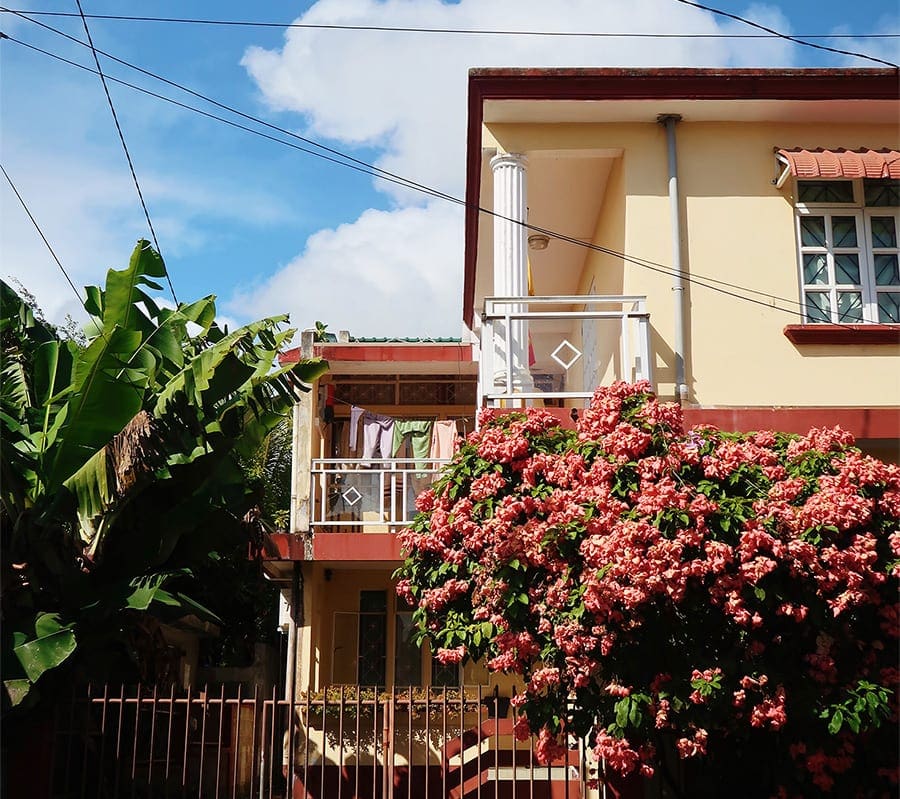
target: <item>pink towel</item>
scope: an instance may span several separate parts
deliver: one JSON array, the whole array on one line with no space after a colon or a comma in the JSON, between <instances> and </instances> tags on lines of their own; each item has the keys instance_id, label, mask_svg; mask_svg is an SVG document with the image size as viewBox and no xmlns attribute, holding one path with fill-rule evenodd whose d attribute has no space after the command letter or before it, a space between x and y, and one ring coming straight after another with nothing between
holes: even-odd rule
<instances>
[{"instance_id":1,"label":"pink towel","mask_svg":"<svg viewBox=\"0 0 900 799\"><path fill-rule=\"evenodd\" d=\"M452 420L439 420L434 423L432 434L430 458L439 459L451 459L459 448L457 429L456 422Z\"/></svg>"}]
</instances>

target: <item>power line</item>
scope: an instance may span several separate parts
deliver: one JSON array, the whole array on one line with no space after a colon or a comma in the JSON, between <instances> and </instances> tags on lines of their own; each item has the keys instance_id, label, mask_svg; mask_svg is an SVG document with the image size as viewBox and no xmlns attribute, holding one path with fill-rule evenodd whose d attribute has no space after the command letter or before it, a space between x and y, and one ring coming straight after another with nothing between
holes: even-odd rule
<instances>
[{"instance_id":1,"label":"power line","mask_svg":"<svg viewBox=\"0 0 900 799\"><path fill-rule=\"evenodd\" d=\"M806 41L809 37L800 38L796 36L784 34L778 31L734 14L689 0L675 0L677 2L737 21L763 31L773 36L804 46L837 54L861 58L897 69L898 65L892 62L862 53L838 49Z\"/></svg>"},{"instance_id":2,"label":"power line","mask_svg":"<svg viewBox=\"0 0 900 799\"><path fill-rule=\"evenodd\" d=\"M179 83L120 58L108 52L97 49L96 52L113 61L204 101L214 106L331 154L350 163L364 167L364 172L376 177L381 176L387 181L415 190L422 188L420 184L351 156L338 150L284 128L241 111ZM88 47L87 43L54 27L33 19L21 12L10 12L44 29L52 32L82 47ZM26 44L27 46L76 66L81 65ZM453 199L435 189L428 190L436 196L442 196L446 199ZM295 148L312 155L321 155L303 148ZM153 94L161 98L177 104L176 100ZM201 112L193 106L182 106L187 109ZM209 115L213 119L227 121L214 115ZM325 159L337 163L344 163L330 158ZM141 89L130 84L123 83L131 88ZM16 40L20 44L26 43Z\"/></svg>"},{"instance_id":3,"label":"power line","mask_svg":"<svg viewBox=\"0 0 900 799\"><path fill-rule=\"evenodd\" d=\"M260 21L102 14L86 14L86 18L112 21L141 22L230 27L248 27L348 31L489 36L506 36L610 38L689 39L767 39L781 34L673 33L576 31L516 30L510 29L475 29L436 27L391 26ZM833 34L797 34L805 39L869 39L900 38L900 34ZM0 10L18 14L22 12L36 16L57 17L78 17L73 12L22 10L0 8Z\"/></svg>"},{"instance_id":4,"label":"power line","mask_svg":"<svg viewBox=\"0 0 900 799\"><path fill-rule=\"evenodd\" d=\"M93 43L87 20L84 15L80 0L76 0L83 25L93 57L115 125L147 223L157 252L161 255L161 251L147 205L145 201L125 139L124 134L117 115L105 76L100 65L98 53ZM166 279L177 307L178 301L174 286L168 271L166 269Z\"/></svg>"},{"instance_id":5,"label":"power line","mask_svg":"<svg viewBox=\"0 0 900 799\"><path fill-rule=\"evenodd\" d=\"M81 305L84 305L84 300L44 233L25 201L2 164L0 164L0 169L29 219L33 225ZM124 377L127 367L131 361L123 366L117 377L136 392L143 406L144 389L138 383ZM133 359L162 326L162 319L151 334L143 340L131 358ZM97 324L98 336L103 339L108 348L110 343L102 324ZM4 34L3 38L7 38Z\"/></svg>"},{"instance_id":6,"label":"power line","mask_svg":"<svg viewBox=\"0 0 900 799\"><path fill-rule=\"evenodd\" d=\"M371 177L394 183L404 188L431 194L436 197L457 202L463 202L454 197L435 191L427 191L405 179L394 179L375 167L365 168L290 142L188 104L182 102L113 76L107 74L107 80L183 109L265 139L291 148L334 164L348 168ZM94 69L11 36L0 33L0 37L51 58L94 75L98 74ZM289 135L295 135L288 131L283 131Z\"/></svg>"},{"instance_id":7,"label":"power line","mask_svg":"<svg viewBox=\"0 0 900 799\"><path fill-rule=\"evenodd\" d=\"M803 305L798 301L714 278L678 270L660 263L630 255L546 228L504 216L493 210L478 206L476 210L482 214L517 224L531 231L544 234L558 240L618 258L628 263L668 276L678 275L688 282L731 297L796 316L799 311L775 305L774 301L782 302L802 310ZM109 76L109 80L140 92L247 132L379 179L385 180L436 198L447 200L463 207L469 207L465 200L404 178L398 180L388 177L375 167L354 159L359 164L365 164L365 168L336 159L218 116L122 80ZM6 35L8 40L88 72L96 74L93 69ZM770 303L737 293L742 291L768 298ZM133 67L146 74L154 75L138 67ZM132 66L127 62L117 59L122 64ZM836 323L840 326L851 329L848 325ZM255 118L242 114L250 119Z\"/></svg>"},{"instance_id":8,"label":"power line","mask_svg":"<svg viewBox=\"0 0 900 799\"><path fill-rule=\"evenodd\" d=\"M84 301L74 283L33 215L24 199L20 193L2 164L0 164L0 169L25 212L59 268L67 282L74 292L80 303Z\"/></svg>"},{"instance_id":9,"label":"power line","mask_svg":"<svg viewBox=\"0 0 900 799\"><path fill-rule=\"evenodd\" d=\"M529 230L541 233L562 241L615 257L653 271L670 276L678 274L686 280L699 286L766 307L796 315L797 311L784 308L719 288L723 286L738 291L744 291L801 308L800 302L707 276L691 274L659 263L639 258L575 238L562 233L507 217L496 212L479 206L477 210L483 214L519 224ZM182 108L221 122L261 137L354 170L375 178L397 183L397 180L375 171L376 167L361 168L269 135L127 82L109 76L108 79ZM401 186L466 207L467 201L401 177ZM81 69L96 74L93 69L7 36L12 41ZM138 67L133 67L146 74L154 75ZM127 62L116 59L125 65L132 66ZM366 163L353 159L362 164Z\"/></svg>"}]
</instances>

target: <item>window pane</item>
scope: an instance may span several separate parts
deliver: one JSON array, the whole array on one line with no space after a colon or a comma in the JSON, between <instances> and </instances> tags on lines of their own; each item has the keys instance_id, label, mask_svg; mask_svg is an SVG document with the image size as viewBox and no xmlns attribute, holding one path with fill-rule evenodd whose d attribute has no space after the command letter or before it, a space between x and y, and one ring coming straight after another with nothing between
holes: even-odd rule
<instances>
[{"instance_id":1,"label":"window pane","mask_svg":"<svg viewBox=\"0 0 900 799\"><path fill-rule=\"evenodd\" d=\"M387 609L387 592L382 590L376 590L372 591L360 591L360 612L369 612L384 613Z\"/></svg>"},{"instance_id":2,"label":"window pane","mask_svg":"<svg viewBox=\"0 0 900 799\"><path fill-rule=\"evenodd\" d=\"M437 687L445 686L448 687L458 687L460 684L460 673L459 666L455 664L450 664L444 665L433 655L431 667L431 685Z\"/></svg>"},{"instance_id":3,"label":"window pane","mask_svg":"<svg viewBox=\"0 0 900 799\"><path fill-rule=\"evenodd\" d=\"M886 323L900 323L900 292L878 292L878 308L879 322Z\"/></svg>"},{"instance_id":4,"label":"window pane","mask_svg":"<svg viewBox=\"0 0 900 799\"><path fill-rule=\"evenodd\" d=\"M865 206L874 207L896 206L900 205L900 181L888 179L865 179L864 184Z\"/></svg>"},{"instance_id":5,"label":"window pane","mask_svg":"<svg viewBox=\"0 0 900 799\"><path fill-rule=\"evenodd\" d=\"M359 637L359 618L357 613L335 612L333 623L332 674L331 678L334 683L343 684L355 684L357 680L357 649Z\"/></svg>"},{"instance_id":6,"label":"window pane","mask_svg":"<svg viewBox=\"0 0 900 799\"><path fill-rule=\"evenodd\" d=\"M859 285L860 281L859 260L857 255L853 254L837 254L834 256L835 268L835 283L842 284Z\"/></svg>"},{"instance_id":7,"label":"window pane","mask_svg":"<svg viewBox=\"0 0 900 799\"><path fill-rule=\"evenodd\" d=\"M878 286L887 286L900 285L900 270L898 270L898 256L894 254L874 254L875 280Z\"/></svg>"},{"instance_id":8,"label":"window pane","mask_svg":"<svg viewBox=\"0 0 900 799\"><path fill-rule=\"evenodd\" d=\"M381 686L386 685L386 614L376 613L361 613L359 621L358 670L358 681L360 685Z\"/></svg>"},{"instance_id":9,"label":"window pane","mask_svg":"<svg viewBox=\"0 0 900 799\"><path fill-rule=\"evenodd\" d=\"M808 285L828 284L827 263L827 258L825 254L814 254L812 255L803 255L803 261L804 283Z\"/></svg>"},{"instance_id":10,"label":"window pane","mask_svg":"<svg viewBox=\"0 0 900 799\"><path fill-rule=\"evenodd\" d=\"M853 186L851 181L798 181L798 193L799 201L803 203L820 202L853 203Z\"/></svg>"},{"instance_id":11,"label":"window pane","mask_svg":"<svg viewBox=\"0 0 900 799\"><path fill-rule=\"evenodd\" d=\"M824 217L818 216L803 216L800 221L801 229L801 242L803 246L817 246L824 247L826 243L825 232L825 221Z\"/></svg>"},{"instance_id":12,"label":"window pane","mask_svg":"<svg viewBox=\"0 0 900 799\"><path fill-rule=\"evenodd\" d=\"M892 248L897 246L895 223L893 217L872 217L870 221L871 227L873 247L877 248Z\"/></svg>"},{"instance_id":13,"label":"window pane","mask_svg":"<svg viewBox=\"0 0 900 799\"><path fill-rule=\"evenodd\" d=\"M405 685L417 686L421 684L421 649L413 642L412 638L414 631L411 613L398 613L396 617L395 634L395 666L394 685Z\"/></svg>"},{"instance_id":14,"label":"window pane","mask_svg":"<svg viewBox=\"0 0 900 799\"><path fill-rule=\"evenodd\" d=\"M810 322L830 322L830 298L828 292L806 292L807 320Z\"/></svg>"},{"instance_id":15,"label":"window pane","mask_svg":"<svg viewBox=\"0 0 900 799\"><path fill-rule=\"evenodd\" d=\"M387 592L383 590L360 591L360 605L357 672L359 684L366 685L384 686L386 682L387 606Z\"/></svg>"},{"instance_id":16,"label":"window pane","mask_svg":"<svg viewBox=\"0 0 900 799\"><path fill-rule=\"evenodd\" d=\"M838 247L857 247L856 221L855 217L832 217L833 246Z\"/></svg>"},{"instance_id":17,"label":"window pane","mask_svg":"<svg viewBox=\"0 0 900 799\"><path fill-rule=\"evenodd\" d=\"M860 292L838 292L838 313L839 321L844 322L862 322L862 301Z\"/></svg>"}]
</instances>

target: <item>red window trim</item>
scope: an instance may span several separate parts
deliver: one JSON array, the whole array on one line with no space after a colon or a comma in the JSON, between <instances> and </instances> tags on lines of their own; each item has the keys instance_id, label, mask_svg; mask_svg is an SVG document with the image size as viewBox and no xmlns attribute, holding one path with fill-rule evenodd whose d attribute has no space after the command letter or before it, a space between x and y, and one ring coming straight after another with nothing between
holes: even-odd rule
<instances>
[{"instance_id":1,"label":"red window trim","mask_svg":"<svg viewBox=\"0 0 900 799\"><path fill-rule=\"evenodd\" d=\"M848 325L826 324L797 324L784 327L784 334L794 345L883 345L900 344L900 325L886 324L852 324Z\"/></svg>"}]
</instances>

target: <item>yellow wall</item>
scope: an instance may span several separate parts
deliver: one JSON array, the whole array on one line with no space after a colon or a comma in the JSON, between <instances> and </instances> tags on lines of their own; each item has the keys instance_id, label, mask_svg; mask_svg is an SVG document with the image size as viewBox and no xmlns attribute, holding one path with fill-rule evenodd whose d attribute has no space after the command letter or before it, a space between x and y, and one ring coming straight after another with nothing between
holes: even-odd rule
<instances>
[{"instance_id":1,"label":"yellow wall","mask_svg":"<svg viewBox=\"0 0 900 799\"><path fill-rule=\"evenodd\" d=\"M698 279L707 276L743 287L729 290L761 300L762 306L688 282L685 289L687 402L707 406L892 406L900 404L900 346L795 346L783 334L784 325L799 323L799 290L792 180L779 190L771 183L776 174L774 147L899 147L900 137L897 126L748 123L693 123L686 119L676 127L683 242L683 268ZM595 243L668 267L672 262L665 130L658 124L628 124L492 125L489 134L505 151L623 148L623 156L615 163L596 228ZM586 292L593 280L596 292L646 295L653 333L654 377L661 397L674 395L672 277L593 252L587 256L578 291ZM747 292L749 288L779 297L775 301ZM529 184L530 199L541 187Z\"/></svg>"}]
</instances>

